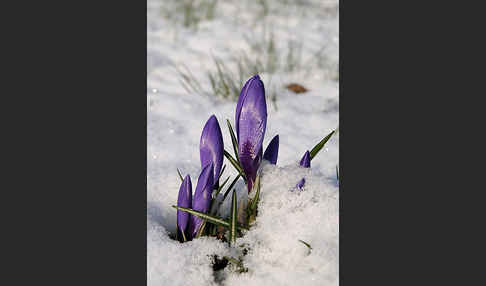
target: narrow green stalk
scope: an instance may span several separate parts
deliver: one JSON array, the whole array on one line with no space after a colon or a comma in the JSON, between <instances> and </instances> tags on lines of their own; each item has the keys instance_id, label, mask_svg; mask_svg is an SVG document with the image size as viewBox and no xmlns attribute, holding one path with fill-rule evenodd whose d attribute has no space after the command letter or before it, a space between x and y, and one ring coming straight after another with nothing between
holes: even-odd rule
<instances>
[{"instance_id":1,"label":"narrow green stalk","mask_svg":"<svg viewBox=\"0 0 486 286\"><path fill-rule=\"evenodd\" d=\"M324 138L316 145L313 148L310 152L310 159L312 160L323 147L325 144L331 137L335 132L335 130L334 130Z\"/></svg>"},{"instance_id":2,"label":"narrow green stalk","mask_svg":"<svg viewBox=\"0 0 486 286\"><path fill-rule=\"evenodd\" d=\"M229 120L227 118L227 123L231 138L234 152L234 154L238 163L239 165L240 163L238 153L238 147L237 140L235 135L231 124Z\"/></svg>"},{"instance_id":3,"label":"narrow green stalk","mask_svg":"<svg viewBox=\"0 0 486 286\"><path fill-rule=\"evenodd\" d=\"M231 244L235 245L236 241L236 237L237 233L236 234L237 216L237 202L236 193L237 192L233 191L231 209L230 222L229 241L230 246Z\"/></svg>"},{"instance_id":4,"label":"narrow green stalk","mask_svg":"<svg viewBox=\"0 0 486 286\"><path fill-rule=\"evenodd\" d=\"M181 181L183 181L183 177L182 177L181 173L177 167L177 171Z\"/></svg>"}]
</instances>

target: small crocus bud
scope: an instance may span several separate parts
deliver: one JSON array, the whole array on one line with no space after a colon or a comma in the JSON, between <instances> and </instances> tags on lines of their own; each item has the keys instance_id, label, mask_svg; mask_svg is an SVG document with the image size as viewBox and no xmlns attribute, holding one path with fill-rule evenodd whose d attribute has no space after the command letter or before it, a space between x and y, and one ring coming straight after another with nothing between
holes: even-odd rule
<instances>
[{"instance_id":1,"label":"small crocus bud","mask_svg":"<svg viewBox=\"0 0 486 286\"><path fill-rule=\"evenodd\" d=\"M204 126L200 140L200 159L202 168L212 162L214 167L213 182L215 185L218 181L223 162L223 139L219 123L214 114L208 120Z\"/></svg>"},{"instance_id":2,"label":"small crocus bud","mask_svg":"<svg viewBox=\"0 0 486 286\"><path fill-rule=\"evenodd\" d=\"M311 164L310 165L311 161L311 160L309 151L306 151L306 152L302 158L300 162L300 166L304 167L305 168L310 168Z\"/></svg>"},{"instance_id":3,"label":"small crocus bud","mask_svg":"<svg viewBox=\"0 0 486 286\"><path fill-rule=\"evenodd\" d=\"M177 205L181 207L188 208L192 208L192 185L191 180L188 174L184 179L180 187L178 197ZM180 242L184 242L185 239L187 241L192 239L188 231L188 225L191 215L185 211L177 210L177 237Z\"/></svg>"},{"instance_id":4,"label":"small crocus bud","mask_svg":"<svg viewBox=\"0 0 486 286\"><path fill-rule=\"evenodd\" d=\"M279 135L276 135L271 141L264 152L263 159L268 160L270 163L275 165L277 162L279 146Z\"/></svg>"},{"instance_id":5,"label":"small crocus bud","mask_svg":"<svg viewBox=\"0 0 486 286\"><path fill-rule=\"evenodd\" d=\"M306 151L306 152L302 158L300 162L300 166L304 167L305 168L310 168L311 164L309 163L311 162L310 155L309 151ZM297 188L302 189L305 184L305 178L303 178L298 182L297 187Z\"/></svg>"},{"instance_id":6,"label":"small crocus bud","mask_svg":"<svg viewBox=\"0 0 486 286\"><path fill-rule=\"evenodd\" d=\"M238 154L241 165L247 179L248 192L250 192L256 179L257 171L261 161L262 146L266 128L267 112L264 85L257 74L246 82L240 94L237 105L235 117L235 123L238 145Z\"/></svg>"},{"instance_id":7,"label":"small crocus bud","mask_svg":"<svg viewBox=\"0 0 486 286\"><path fill-rule=\"evenodd\" d=\"M207 213L209 210L211 200L211 196L213 188L213 171L214 173L213 163L211 162L202 169L200 176L199 176L192 203L192 209L200 212ZM203 219L193 215L190 218L189 231L191 238L194 238L202 225Z\"/></svg>"}]
</instances>

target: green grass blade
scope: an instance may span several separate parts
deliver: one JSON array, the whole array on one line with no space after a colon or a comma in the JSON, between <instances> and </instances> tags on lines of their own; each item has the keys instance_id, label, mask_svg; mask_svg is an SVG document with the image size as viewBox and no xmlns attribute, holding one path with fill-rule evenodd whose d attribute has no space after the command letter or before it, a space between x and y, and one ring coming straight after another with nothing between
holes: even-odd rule
<instances>
[{"instance_id":1,"label":"green grass blade","mask_svg":"<svg viewBox=\"0 0 486 286\"><path fill-rule=\"evenodd\" d=\"M238 269L238 273L239 272L241 273L248 272L248 268L244 267L243 262L234 258L226 256L223 256L223 258L235 265Z\"/></svg>"},{"instance_id":2,"label":"green grass blade","mask_svg":"<svg viewBox=\"0 0 486 286\"><path fill-rule=\"evenodd\" d=\"M237 161L225 150L224 149L224 154L225 156L230 162L238 172L245 180L246 181L243 170Z\"/></svg>"},{"instance_id":3,"label":"green grass blade","mask_svg":"<svg viewBox=\"0 0 486 286\"><path fill-rule=\"evenodd\" d=\"M260 190L260 176L257 176L254 187L256 190L255 197L250 201L247 212L247 225L250 225L255 221L256 217L257 208L259 200Z\"/></svg>"},{"instance_id":4,"label":"green grass blade","mask_svg":"<svg viewBox=\"0 0 486 286\"><path fill-rule=\"evenodd\" d=\"M306 246L311 250L312 250L312 249L311 245L304 241L299 239L298 241L302 243Z\"/></svg>"},{"instance_id":5,"label":"green grass blade","mask_svg":"<svg viewBox=\"0 0 486 286\"><path fill-rule=\"evenodd\" d=\"M206 225L206 220L204 220L199 229L195 237L196 238L197 238L201 237L204 233Z\"/></svg>"},{"instance_id":6,"label":"green grass blade","mask_svg":"<svg viewBox=\"0 0 486 286\"><path fill-rule=\"evenodd\" d=\"M214 194L215 199L220 192L229 179L230 177L229 175L226 180L220 185Z\"/></svg>"},{"instance_id":7,"label":"green grass blade","mask_svg":"<svg viewBox=\"0 0 486 286\"><path fill-rule=\"evenodd\" d=\"M240 163L239 161L238 150L238 146L236 137L231 124L229 120L227 118L227 123L231 138L234 152L237 162Z\"/></svg>"},{"instance_id":8,"label":"green grass blade","mask_svg":"<svg viewBox=\"0 0 486 286\"><path fill-rule=\"evenodd\" d=\"M255 215L256 210L259 198L260 190L260 176L257 176L256 180L255 181L255 185L257 189L256 192L255 196L252 201L250 207L250 215Z\"/></svg>"},{"instance_id":9,"label":"green grass blade","mask_svg":"<svg viewBox=\"0 0 486 286\"><path fill-rule=\"evenodd\" d=\"M228 188L224 195L223 200L224 201L227 196L239 178L241 176L239 175L238 174Z\"/></svg>"},{"instance_id":10,"label":"green grass blade","mask_svg":"<svg viewBox=\"0 0 486 286\"><path fill-rule=\"evenodd\" d=\"M181 207L173 205L172 206L173 208L190 213L191 214L199 217L206 220L211 223L213 224L222 226L228 228L230 227L230 223L220 218L214 217L204 213L188 208ZM240 224L237 224L237 227L240 229L248 230L248 228Z\"/></svg>"},{"instance_id":11,"label":"green grass blade","mask_svg":"<svg viewBox=\"0 0 486 286\"><path fill-rule=\"evenodd\" d=\"M221 178L223 173L224 173L226 167L226 163L224 166L223 164L223 167L219 175L218 180Z\"/></svg>"},{"instance_id":12,"label":"green grass blade","mask_svg":"<svg viewBox=\"0 0 486 286\"><path fill-rule=\"evenodd\" d=\"M242 265L240 264L242 263L238 260L234 258L226 256L222 257L224 258L230 262L238 266Z\"/></svg>"},{"instance_id":13,"label":"green grass blade","mask_svg":"<svg viewBox=\"0 0 486 286\"><path fill-rule=\"evenodd\" d=\"M314 147L310 152L310 159L312 160L323 147L325 144L331 137L335 132L335 130L334 130L324 138L316 145Z\"/></svg>"},{"instance_id":14,"label":"green grass blade","mask_svg":"<svg viewBox=\"0 0 486 286\"><path fill-rule=\"evenodd\" d=\"M308 254L306 255L310 255L312 251L312 249L311 245L304 241L299 239L298 241L304 244L308 249Z\"/></svg>"},{"instance_id":15,"label":"green grass blade","mask_svg":"<svg viewBox=\"0 0 486 286\"><path fill-rule=\"evenodd\" d=\"M235 245L236 241L236 234L237 214L237 202L236 193L237 192L233 191L231 209L230 222L229 243Z\"/></svg>"},{"instance_id":16,"label":"green grass blade","mask_svg":"<svg viewBox=\"0 0 486 286\"><path fill-rule=\"evenodd\" d=\"M229 228L230 224L226 221L220 218L214 217L204 213L187 208L177 206L173 205L172 207L189 213L193 215L197 216L210 222L214 224L223 226Z\"/></svg>"},{"instance_id":17,"label":"green grass blade","mask_svg":"<svg viewBox=\"0 0 486 286\"><path fill-rule=\"evenodd\" d=\"M183 181L183 177L182 177L181 173L177 167L177 171L181 181Z\"/></svg>"}]
</instances>

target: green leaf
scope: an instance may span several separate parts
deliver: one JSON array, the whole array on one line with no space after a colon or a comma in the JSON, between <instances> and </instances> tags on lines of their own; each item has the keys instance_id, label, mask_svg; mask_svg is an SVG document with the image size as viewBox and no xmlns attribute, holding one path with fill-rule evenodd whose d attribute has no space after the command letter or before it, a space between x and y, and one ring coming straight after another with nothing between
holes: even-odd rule
<instances>
[{"instance_id":1,"label":"green leaf","mask_svg":"<svg viewBox=\"0 0 486 286\"><path fill-rule=\"evenodd\" d=\"M236 266L237 266L238 272L242 273L247 272L248 272L248 268L244 267L243 263L242 261L231 257L225 256L222 257L229 262L230 262Z\"/></svg>"},{"instance_id":2,"label":"green leaf","mask_svg":"<svg viewBox=\"0 0 486 286\"><path fill-rule=\"evenodd\" d=\"M181 181L183 181L183 178L178 168L177 167L177 171Z\"/></svg>"},{"instance_id":3,"label":"green leaf","mask_svg":"<svg viewBox=\"0 0 486 286\"><path fill-rule=\"evenodd\" d=\"M226 180L220 185L216 191L213 196L214 196L215 199L217 196L220 192L229 179L230 177L229 175Z\"/></svg>"},{"instance_id":4,"label":"green leaf","mask_svg":"<svg viewBox=\"0 0 486 286\"><path fill-rule=\"evenodd\" d=\"M242 263L238 260L234 258L226 256L222 257L224 258L230 262L238 266L242 265L240 264Z\"/></svg>"},{"instance_id":5,"label":"green leaf","mask_svg":"<svg viewBox=\"0 0 486 286\"><path fill-rule=\"evenodd\" d=\"M197 216L210 222L214 224L223 226L229 228L230 224L226 221L220 218L214 217L204 213L187 208L177 206L173 205L172 207L180 210L185 211L193 215Z\"/></svg>"},{"instance_id":6,"label":"green leaf","mask_svg":"<svg viewBox=\"0 0 486 286\"><path fill-rule=\"evenodd\" d=\"M256 190L255 197L251 200L250 200L247 212L247 225L250 225L255 221L256 217L257 208L259 200L260 190L260 176L257 176L254 187Z\"/></svg>"},{"instance_id":7,"label":"green leaf","mask_svg":"<svg viewBox=\"0 0 486 286\"><path fill-rule=\"evenodd\" d=\"M172 205L173 208L190 213L191 214L199 217L206 220L211 223L213 224L222 226L227 228L231 227L229 222L217 217L211 216L205 213L200 212L189 208L180 207L178 206ZM237 224L237 228L248 230L248 228L239 224Z\"/></svg>"},{"instance_id":8,"label":"green leaf","mask_svg":"<svg viewBox=\"0 0 486 286\"><path fill-rule=\"evenodd\" d=\"M222 202L223 201L224 201L227 196L237 181L239 179L240 175L237 175L231 184L228 188L224 195Z\"/></svg>"},{"instance_id":9,"label":"green leaf","mask_svg":"<svg viewBox=\"0 0 486 286\"><path fill-rule=\"evenodd\" d=\"M195 237L196 238L198 238L203 235L203 234L205 230L206 224L206 220L204 220L201 225Z\"/></svg>"},{"instance_id":10,"label":"green leaf","mask_svg":"<svg viewBox=\"0 0 486 286\"><path fill-rule=\"evenodd\" d=\"M230 222L229 241L229 245L233 244L233 246L236 242L236 235L237 215L237 203L236 192L234 191L233 190L231 207L230 218Z\"/></svg>"},{"instance_id":11,"label":"green leaf","mask_svg":"<svg viewBox=\"0 0 486 286\"><path fill-rule=\"evenodd\" d=\"M243 170L238 162L225 150L224 149L224 154L225 156L235 168L245 181L246 183L246 178L244 174Z\"/></svg>"},{"instance_id":12,"label":"green leaf","mask_svg":"<svg viewBox=\"0 0 486 286\"><path fill-rule=\"evenodd\" d=\"M256 180L255 181L256 192L255 196L251 202L250 207L250 215L255 215L259 198L260 190L260 176L257 176Z\"/></svg>"},{"instance_id":13,"label":"green leaf","mask_svg":"<svg viewBox=\"0 0 486 286\"><path fill-rule=\"evenodd\" d=\"M231 138L234 152L234 154L238 163L240 163L238 153L238 147L237 140L230 122L227 118L227 123Z\"/></svg>"},{"instance_id":14,"label":"green leaf","mask_svg":"<svg viewBox=\"0 0 486 286\"><path fill-rule=\"evenodd\" d=\"M335 130L334 130L324 138L316 145L313 148L310 152L310 159L312 160L323 147L325 144L331 137L335 132Z\"/></svg>"},{"instance_id":15,"label":"green leaf","mask_svg":"<svg viewBox=\"0 0 486 286\"><path fill-rule=\"evenodd\" d=\"M298 241L302 243L309 248L309 251L313 249L312 248L311 245L304 241L299 239Z\"/></svg>"},{"instance_id":16,"label":"green leaf","mask_svg":"<svg viewBox=\"0 0 486 286\"><path fill-rule=\"evenodd\" d=\"M218 180L220 179L222 175L225 170L226 166L226 164L225 164L222 169L219 175Z\"/></svg>"}]
</instances>

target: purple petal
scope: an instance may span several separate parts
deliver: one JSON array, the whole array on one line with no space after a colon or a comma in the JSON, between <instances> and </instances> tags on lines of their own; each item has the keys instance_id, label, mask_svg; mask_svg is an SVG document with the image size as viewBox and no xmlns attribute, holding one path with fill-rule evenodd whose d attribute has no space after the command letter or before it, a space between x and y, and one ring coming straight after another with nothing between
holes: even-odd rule
<instances>
[{"instance_id":1,"label":"purple petal","mask_svg":"<svg viewBox=\"0 0 486 286\"><path fill-rule=\"evenodd\" d=\"M211 196L213 188L213 171L214 173L213 163L211 162L210 164L205 166L201 172L196 187L192 204L192 209L198 211L206 213L209 211L210 204L211 200ZM196 235L203 221L204 220L196 216L192 215L190 218L189 233L192 238Z\"/></svg>"},{"instance_id":2,"label":"purple petal","mask_svg":"<svg viewBox=\"0 0 486 286\"><path fill-rule=\"evenodd\" d=\"M266 128L267 114L267 109L265 97L265 92L263 83L257 75L249 80L243 89L240 97L241 101L237 107L236 123L237 129L239 158L244 172L247 177L249 192L251 189L250 185L255 181L256 176L256 172L262 159L257 157L261 151Z\"/></svg>"},{"instance_id":3,"label":"purple petal","mask_svg":"<svg viewBox=\"0 0 486 286\"><path fill-rule=\"evenodd\" d=\"M307 168L310 168L311 164L310 164L311 162L310 155L309 151L306 151L306 152L302 158L300 162L300 166Z\"/></svg>"},{"instance_id":4,"label":"purple petal","mask_svg":"<svg viewBox=\"0 0 486 286\"><path fill-rule=\"evenodd\" d=\"M298 189L302 189L305 184L305 178L302 178L298 183L296 186Z\"/></svg>"},{"instance_id":5,"label":"purple petal","mask_svg":"<svg viewBox=\"0 0 486 286\"><path fill-rule=\"evenodd\" d=\"M216 117L213 114L208 120L204 126L200 140L200 153L201 167L205 166L212 162L214 167L213 183L216 183L219 177L223 162L223 140L221 131L220 126Z\"/></svg>"},{"instance_id":6,"label":"purple petal","mask_svg":"<svg viewBox=\"0 0 486 286\"><path fill-rule=\"evenodd\" d=\"M178 197L177 205L181 207L190 208L192 207L192 185L191 180L188 174L183 181L180 187ZM178 238L182 243L183 239L182 233L186 234L185 235L187 240L191 240L188 236L188 232L186 231L189 220L191 215L188 213L177 209L177 228Z\"/></svg>"},{"instance_id":7,"label":"purple petal","mask_svg":"<svg viewBox=\"0 0 486 286\"><path fill-rule=\"evenodd\" d=\"M238 141L239 139L239 119L242 107L244 100L248 93L247 91L250 84L251 83L256 80L260 80L259 75L255 75L246 82L241 91L238 99L235 116L235 127Z\"/></svg>"},{"instance_id":8,"label":"purple petal","mask_svg":"<svg viewBox=\"0 0 486 286\"><path fill-rule=\"evenodd\" d=\"M276 135L271 141L267 147L263 156L263 159L265 159L269 161L270 163L275 165L277 162L279 146L279 135Z\"/></svg>"}]
</instances>

